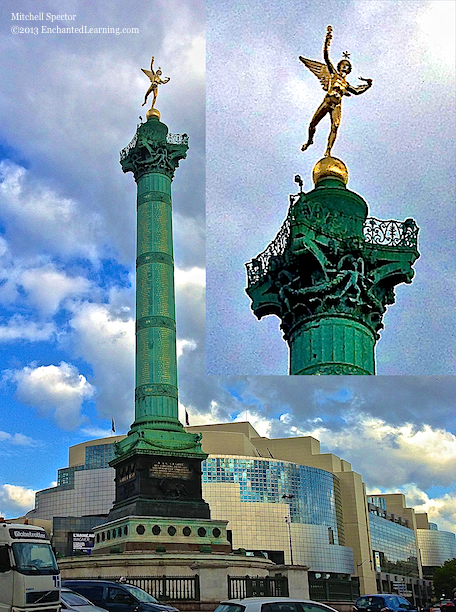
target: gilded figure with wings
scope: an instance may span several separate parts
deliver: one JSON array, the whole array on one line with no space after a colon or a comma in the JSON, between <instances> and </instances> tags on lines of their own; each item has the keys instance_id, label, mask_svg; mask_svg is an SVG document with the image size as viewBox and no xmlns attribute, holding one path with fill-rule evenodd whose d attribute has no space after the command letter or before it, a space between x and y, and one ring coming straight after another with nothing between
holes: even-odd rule
<instances>
[{"instance_id":1,"label":"gilded figure with wings","mask_svg":"<svg viewBox=\"0 0 456 612\"><path fill-rule=\"evenodd\" d=\"M341 116L341 104L343 96L358 95L363 93L372 86L372 79L359 78L367 83L357 87L351 86L346 79L352 68L348 53L344 51L342 59L335 69L329 58L329 48L332 37L332 27L328 25L324 46L324 56L325 64L299 56L300 60L317 76L326 94L325 98L314 114L309 126L307 142L302 145L303 152L312 144L317 125L326 114L330 113L331 127L325 156L331 156L331 151L336 138Z\"/></svg>"},{"instance_id":2,"label":"gilded figure with wings","mask_svg":"<svg viewBox=\"0 0 456 612\"><path fill-rule=\"evenodd\" d=\"M153 92L153 99L151 109L153 109L157 97L158 89L158 84L166 84L170 79L169 77L165 77L162 81L161 77L162 73L160 66L155 73L153 68L154 56L152 56L151 62L150 71L145 69L140 69L150 78L151 84L145 95L145 98L142 106L144 106L150 93Z\"/></svg>"}]
</instances>

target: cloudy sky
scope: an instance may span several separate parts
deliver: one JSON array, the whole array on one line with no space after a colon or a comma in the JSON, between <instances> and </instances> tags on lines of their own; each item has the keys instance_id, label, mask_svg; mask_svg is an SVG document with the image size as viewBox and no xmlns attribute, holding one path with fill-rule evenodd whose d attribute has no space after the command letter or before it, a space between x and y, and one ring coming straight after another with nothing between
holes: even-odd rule
<instances>
[{"instance_id":1,"label":"cloudy sky","mask_svg":"<svg viewBox=\"0 0 456 612\"><path fill-rule=\"evenodd\" d=\"M323 62L323 46L327 25L334 27L330 55L335 65L347 50L354 66L348 81L359 86L358 77L373 78L373 87L363 95L344 99L342 121L332 154L345 161L350 173L348 188L360 194L369 204L369 215L381 219L415 219L420 228L419 241L420 259L416 262L414 283L397 287L397 301L384 316L385 328L377 345L377 374L441 375L455 373L454 285L456 254L454 139L455 128L454 37L455 1L401 1L279 0L236 2L236 10L226 11L222 2L208 0L207 192L208 230L207 255L207 345L208 371L213 374L286 374L288 370L288 347L282 338L277 317L271 315L258 321L250 309L244 264L259 254L275 237L287 213L289 194L299 192L293 176L301 174L306 192L312 190L311 169L324 154L329 128L328 116L318 126L314 145L303 154L300 149L307 136L308 123L325 95L318 80L298 59L299 55Z\"/></svg>"},{"instance_id":2,"label":"cloudy sky","mask_svg":"<svg viewBox=\"0 0 456 612\"><path fill-rule=\"evenodd\" d=\"M251 28L259 7L252 1L252 14L210 2L207 9L208 71L208 266L210 279L208 365L216 375L206 374L205 293L205 6L200 0L153 1L146 4L139 0L89 3L22 0L22 10L77 14L74 26L139 28L139 34L103 35L12 35L10 14L17 11L17 2L4 2L0 42L3 60L0 96L0 514L13 518L32 508L34 491L53 485L58 468L68 465L68 446L109 434L112 416L118 433L126 433L133 419L135 185L132 175L122 174L117 154L133 137L148 81L139 68L148 68L152 53L170 82L160 90L157 106L171 132L190 134L188 158L180 163L173 186L180 400L182 416L185 405L192 425L249 419L263 436L313 435L322 441L322 450L344 457L362 474L370 491L404 491L410 504L428 512L441 528L456 531L456 459L455 380L449 376L308 377L253 376L265 362L263 341L281 373L278 324L255 321L244 293L244 264L273 238L286 212L287 195L297 170L307 178L311 162L296 155L311 109L306 109L307 91L316 105L322 92L293 63L300 53L318 59L326 24L333 23L335 53L348 48L356 65L355 74L374 78L375 89L346 105L347 122L339 141L354 179L350 186L363 194L379 218L415 216L422 228L421 252L425 252L425 233L438 242L427 249L414 285L405 287L395 307L403 334L384 335L383 372L434 360L439 373L451 372L447 306L442 306L442 292L450 303L451 248L445 241L451 228L450 144L423 142L422 125L438 139L450 130L451 72L445 38L430 31L407 41L407 61L427 61L418 77L423 93L382 100L391 105L385 118L373 93L402 88L394 55L400 36L389 15L378 14L380 3L343 3L344 12L336 18L333 5L320 14L319 3L282 4L282 17L278 18L278 4L267 2L266 23L258 32ZM387 2L400 29L407 5L417 6L408 19L410 28L433 21L417 14L441 15L441 3ZM399 166L406 185L384 185L384 175L367 178L361 168L381 156L392 180ZM368 115L381 123L374 132L391 131L388 141L371 140L370 149L348 147L373 124ZM396 141L389 126L392 109L411 124ZM256 166L265 150L283 165L282 172ZM223 284L224 302L219 302L211 283L218 274ZM406 338L413 356L399 355L398 336ZM430 150L438 164L427 182ZM363 56L363 44L376 59L375 67ZM426 115L416 116L423 101L430 105ZM215 217L221 206L225 235ZM439 126L434 125L436 105L442 110ZM266 29L271 21L278 25L274 35ZM245 226L248 231L242 242L237 233ZM436 296L429 302L427 282ZM221 315L214 329L214 308ZM214 345L215 328L222 344ZM288 90L287 107L280 97ZM227 39L229 32L243 44ZM438 179L439 189L429 197Z\"/></svg>"}]
</instances>

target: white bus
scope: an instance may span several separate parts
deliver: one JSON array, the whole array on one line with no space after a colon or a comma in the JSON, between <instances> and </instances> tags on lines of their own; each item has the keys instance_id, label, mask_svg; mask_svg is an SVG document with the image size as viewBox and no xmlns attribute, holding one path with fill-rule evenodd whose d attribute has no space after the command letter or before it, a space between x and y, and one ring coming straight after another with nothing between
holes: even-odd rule
<instances>
[{"instance_id":1,"label":"white bus","mask_svg":"<svg viewBox=\"0 0 456 612\"><path fill-rule=\"evenodd\" d=\"M43 528L29 525L8 523L0 519L0 612L60 612L60 574L50 542Z\"/></svg>"}]
</instances>

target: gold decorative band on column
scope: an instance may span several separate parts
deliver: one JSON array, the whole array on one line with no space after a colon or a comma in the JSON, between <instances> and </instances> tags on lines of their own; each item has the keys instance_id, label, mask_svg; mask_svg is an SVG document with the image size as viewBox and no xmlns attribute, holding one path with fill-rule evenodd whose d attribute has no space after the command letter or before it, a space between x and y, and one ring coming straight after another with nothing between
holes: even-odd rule
<instances>
[{"instance_id":1,"label":"gold decorative band on column","mask_svg":"<svg viewBox=\"0 0 456 612\"><path fill-rule=\"evenodd\" d=\"M138 207L142 204L153 201L157 201L165 203L171 207L172 205L171 197L169 194L159 191L148 191L148 192L138 195L137 200L137 205Z\"/></svg>"},{"instance_id":2,"label":"gold decorative band on column","mask_svg":"<svg viewBox=\"0 0 456 612\"><path fill-rule=\"evenodd\" d=\"M173 331L176 331L176 324L174 320L169 317L161 316L153 316L149 317L142 317L136 321L136 331L138 332L139 330L158 327L170 329Z\"/></svg>"},{"instance_id":3,"label":"gold decorative band on column","mask_svg":"<svg viewBox=\"0 0 456 612\"><path fill-rule=\"evenodd\" d=\"M166 253L158 252L147 252L149 253L144 253L138 256L136 262L136 266L137 268L142 265L152 263L162 263L174 266L174 262L172 256Z\"/></svg>"},{"instance_id":4,"label":"gold decorative band on column","mask_svg":"<svg viewBox=\"0 0 456 612\"><path fill-rule=\"evenodd\" d=\"M144 398L148 396L166 396L171 398L178 399L178 391L177 387L172 385L166 384L152 384L148 385L145 385L135 388L135 398L136 400Z\"/></svg>"}]
</instances>

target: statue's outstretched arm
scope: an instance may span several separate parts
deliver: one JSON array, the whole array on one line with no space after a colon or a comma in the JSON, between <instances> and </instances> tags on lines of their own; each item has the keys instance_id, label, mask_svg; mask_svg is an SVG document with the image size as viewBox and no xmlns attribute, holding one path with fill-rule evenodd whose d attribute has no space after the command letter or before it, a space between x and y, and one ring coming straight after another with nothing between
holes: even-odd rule
<instances>
[{"instance_id":1,"label":"statue's outstretched arm","mask_svg":"<svg viewBox=\"0 0 456 612\"><path fill-rule=\"evenodd\" d=\"M150 69L153 74L155 74L154 69L153 71L154 56L152 56L151 61Z\"/></svg>"},{"instance_id":2,"label":"statue's outstretched arm","mask_svg":"<svg viewBox=\"0 0 456 612\"><path fill-rule=\"evenodd\" d=\"M336 72L334 67L331 62L329 58L329 48L332 37L332 26L327 26L327 31L324 44L324 51L323 53L325 62L327 66L330 73L333 74Z\"/></svg>"},{"instance_id":3,"label":"statue's outstretched arm","mask_svg":"<svg viewBox=\"0 0 456 612\"><path fill-rule=\"evenodd\" d=\"M369 89L372 85L372 79L365 79L361 77L359 77L359 79L365 81L366 83L365 85L361 85L356 87L350 85L347 89L348 92L355 95L359 95L363 93Z\"/></svg>"}]
</instances>

